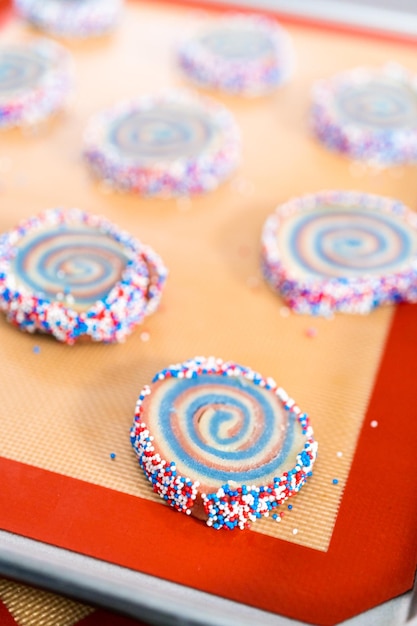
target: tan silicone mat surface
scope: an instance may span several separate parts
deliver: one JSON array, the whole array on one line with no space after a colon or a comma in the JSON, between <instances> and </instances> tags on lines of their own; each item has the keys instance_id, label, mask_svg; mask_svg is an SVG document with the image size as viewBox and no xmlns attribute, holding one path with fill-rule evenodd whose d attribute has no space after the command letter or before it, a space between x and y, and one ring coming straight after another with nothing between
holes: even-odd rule
<instances>
[{"instance_id":1,"label":"tan silicone mat surface","mask_svg":"<svg viewBox=\"0 0 417 626\"><path fill-rule=\"evenodd\" d=\"M70 349L45 336L27 336L0 320L0 401L2 420L0 455L145 498L156 499L138 468L128 438L137 394L159 368L198 355L214 355L241 363L277 380L310 416L320 448L314 477L296 498L280 525L266 518L252 529L323 551L328 545L392 314L390 307L363 317L337 315L332 319L319 319L290 315L280 298L265 285L259 271L260 232L265 219L278 203L299 194L330 188L356 189L398 197L413 208L417 194L417 179L414 168L398 167L383 171L361 166L324 150L308 133L307 117L310 87L315 79L360 64L378 65L394 59L417 73L417 59L414 48L296 26L287 27L293 37L298 69L290 84L268 97L249 100L212 93L234 112L241 129L243 144L242 164L232 179L216 191L194 199L157 200L116 193L91 178L81 158L82 132L91 113L118 100L185 83L175 67L174 50L179 36L183 36L214 15L162 3L128 2L120 28L114 36L94 42L69 43L76 65L76 94L67 112L35 131L6 131L0 137L0 231L10 229L22 218L53 206L76 207L103 215L156 249L170 270L160 309L123 344L113 346L82 343ZM2 42L29 40L36 34L14 19L2 30Z\"/></svg>"}]
</instances>

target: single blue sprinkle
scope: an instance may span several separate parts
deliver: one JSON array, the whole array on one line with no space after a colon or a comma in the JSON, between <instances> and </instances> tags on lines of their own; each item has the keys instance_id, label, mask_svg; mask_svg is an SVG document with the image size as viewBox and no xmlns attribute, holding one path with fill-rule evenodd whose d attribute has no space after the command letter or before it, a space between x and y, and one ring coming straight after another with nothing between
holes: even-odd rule
<instances>
[{"instance_id":1,"label":"single blue sprinkle","mask_svg":"<svg viewBox=\"0 0 417 626\"><path fill-rule=\"evenodd\" d=\"M303 451L300 456L300 458L304 466L308 466L311 464L309 454L308 456L307 452Z\"/></svg>"},{"instance_id":2,"label":"single blue sprinkle","mask_svg":"<svg viewBox=\"0 0 417 626\"><path fill-rule=\"evenodd\" d=\"M113 459L117 458L116 457L116 453L112 452L110 454L110 458Z\"/></svg>"},{"instance_id":3,"label":"single blue sprinkle","mask_svg":"<svg viewBox=\"0 0 417 626\"><path fill-rule=\"evenodd\" d=\"M33 353L38 354L40 353L40 347L36 345L36 346L33 347Z\"/></svg>"},{"instance_id":4,"label":"single blue sprinkle","mask_svg":"<svg viewBox=\"0 0 417 626\"><path fill-rule=\"evenodd\" d=\"M291 504L289 504L288 507L289 510L292 510L293 509L293 505Z\"/></svg>"},{"instance_id":5,"label":"single blue sprinkle","mask_svg":"<svg viewBox=\"0 0 417 626\"><path fill-rule=\"evenodd\" d=\"M332 482L335 486L336 485L338 484L339 480L335 478L332 480Z\"/></svg>"},{"instance_id":6,"label":"single blue sprinkle","mask_svg":"<svg viewBox=\"0 0 417 626\"><path fill-rule=\"evenodd\" d=\"M276 520L278 519L278 514L276 513L275 512L272 516L273 519Z\"/></svg>"}]
</instances>

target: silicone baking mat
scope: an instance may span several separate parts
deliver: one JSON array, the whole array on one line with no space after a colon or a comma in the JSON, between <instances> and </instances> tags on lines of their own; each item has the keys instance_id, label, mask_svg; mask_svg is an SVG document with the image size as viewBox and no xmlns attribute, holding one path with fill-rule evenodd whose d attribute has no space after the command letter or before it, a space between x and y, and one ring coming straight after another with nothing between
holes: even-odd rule
<instances>
[{"instance_id":1,"label":"silicone baking mat","mask_svg":"<svg viewBox=\"0 0 417 626\"><path fill-rule=\"evenodd\" d=\"M121 99L187 84L175 66L175 48L179 40L215 16L215 12L172 4L128 2L119 30L111 37L91 42L66 42L75 60L76 90L70 108L51 122L30 131L7 131L0 145L0 230L12 228L18 220L53 206L77 207L105 216L157 250L170 270L160 309L121 346L82 344L69 348L47 337L24 335L0 319L1 414L0 469L3 483L0 495L0 528L21 534L274 612L316 623L335 623L411 588L415 565L416 539L413 527L417 502L413 437L412 381L409 369L416 341L415 306L380 309L367 316L337 315L328 320L293 315L264 283L259 271L260 234L264 220L278 203L294 196L327 188L353 189L394 196L416 209L417 179L414 167L370 168L327 152L308 133L309 93L315 79L358 65L378 65L394 60L417 72L415 47L288 23L298 63L291 83L265 98L247 99L211 93L234 113L242 134L242 164L232 179L207 196L174 200L145 199L115 192L92 178L81 159L82 133L91 114ZM266 518L244 533L215 532L168 509L155 497L138 469L128 438L137 393L159 368L201 353L231 359L275 378L310 416L319 442L319 455L313 479L292 502L280 524ZM37 34L12 16L2 30L2 42L30 41Z\"/></svg>"}]
</instances>

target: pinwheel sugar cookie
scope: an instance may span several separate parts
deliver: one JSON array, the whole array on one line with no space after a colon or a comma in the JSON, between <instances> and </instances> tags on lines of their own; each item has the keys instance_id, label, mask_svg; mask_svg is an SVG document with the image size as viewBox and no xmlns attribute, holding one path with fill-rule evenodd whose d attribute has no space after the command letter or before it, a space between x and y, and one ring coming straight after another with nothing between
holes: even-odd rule
<instances>
[{"instance_id":1,"label":"pinwheel sugar cookie","mask_svg":"<svg viewBox=\"0 0 417 626\"><path fill-rule=\"evenodd\" d=\"M14 5L19 15L36 27L47 33L60 37L79 38L86 38L105 34L114 28L120 16L123 5L123 0L14 0Z\"/></svg>"},{"instance_id":2,"label":"pinwheel sugar cookie","mask_svg":"<svg viewBox=\"0 0 417 626\"><path fill-rule=\"evenodd\" d=\"M180 45L178 53L179 64L186 76L200 87L214 88L240 95L253 96L264 94L286 82L292 74L294 65L292 44L289 36L284 29L271 19L263 16L236 14L215 21L194 36L187 39Z\"/></svg>"},{"instance_id":3,"label":"pinwheel sugar cookie","mask_svg":"<svg viewBox=\"0 0 417 626\"><path fill-rule=\"evenodd\" d=\"M403 163L411 163L417 161L417 77L398 65L389 65L382 68L368 68L360 67L317 82L312 90L311 123L314 133L326 147L345 154L354 160L363 160L382 166Z\"/></svg>"},{"instance_id":4,"label":"pinwheel sugar cookie","mask_svg":"<svg viewBox=\"0 0 417 626\"><path fill-rule=\"evenodd\" d=\"M0 46L0 128L7 128L38 123L56 112L64 106L71 92L73 84L72 61L69 52L57 43L43 39L37 39L30 43L6 45Z\"/></svg>"},{"instance_id":5,"label":"pinwheel sugar cookie","mask_svg":"<svg viewBox=\"0 0 417 626\"><path fill-rule=\"evenodd\" d=\"M94 116L86 130L84 153L87 161L98 176L114 187L148 196L178 196L210 191L231 174L238 164L240 156L240 140L238 128L231 113L221 105L209 99L181 91L172 91L156 96L143 96L131 101L123 102Z\"/></svg>"},{"instance_id":6,"label":"pinwheel sugar cookie","mask_svg":"<svg viewBox=\"0 0 417 626\"><path fill-rule=\"evenodd\" d=\"M327 315L335 311L350 313L367 313L379 305L406 301L417 302L417 215L397 200L358 192L329 191L294 199L277 207L274 213L266 220L262 235L262 264L265 277L272 287L282 295L289 307L299 313Z\"/></svg>"},{"instance_id":7,"label":"pinwheel sugar cookie","mask_svg":"<svg viewBox=\"0 0 417 626\"><path fill-rule=\"evenodd\" d=\"M176 510L206 521L207 525L214 528L243 529L251 522L263 516L276 516L275 509L287 499L298 492L311 474L317 451L317 446L308 418L288 396L271 378L265 378L248 368L218 359L199 357L171 366L156 374L150 386L143 387L137 403L134 422L131 431L131 441L145 475L152 484L154 491Z\"/></svg>"},{"instance_id":8,"label":"pinwheel sugar cookie","mask_svg":"<svg viewBox=\"0 0 417 626\"><path fill-rule=\"evenodd\" d=\"M0 236L0 310L5 312L9 321L24 331L31 332L38 331L52 335L62 342L73 344L80 336L86 336L95 341L112 342L123 341L143 319L157 308L166 276L166 270L159 256L149 247L144 245L105 219L74 209L69 210L53 209L22 222L16 229Z\"/></svg>"}]
</instances>

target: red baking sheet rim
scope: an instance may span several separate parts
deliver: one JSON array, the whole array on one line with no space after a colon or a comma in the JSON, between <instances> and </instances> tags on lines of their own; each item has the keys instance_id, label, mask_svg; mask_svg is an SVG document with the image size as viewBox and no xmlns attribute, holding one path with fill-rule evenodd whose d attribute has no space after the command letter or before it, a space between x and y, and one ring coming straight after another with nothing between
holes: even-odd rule
<instances>
[{"instance_id":1,"label":"red baking sheet rim","mask_svg":"<svg viewBox=\"0 0 417 626\"><path fill-rule=\"evenodd\" d=\"M322 552L249 531L243 532L212 531L197 521L182 516L158 504L11 460L0 458L0 528L31 538L185 585L262 609L318 625L335 624L412 589L417 560L417 534L414 529L417 516L417 457L414 443L417 439L417 418L414 399L416 383L413 368L417 343L417 305L399 305L395 312L328 551ZM3 19L10 5L8 1L0 0ZM376 429L369 426L372 421L378 422Z\"/></svg>"},{"instance_id":2,"label":"red baking sheet rim","mask_svg":"<svg viewBox=\"0 0 417 626\"><path fill-rule=\"evenodd\" d=\"M291 13L291 7L287 11L261 7L257 10L249 6L230 5L227 1L215 0L164 0L165 3L201 8L212 11L236 11L248 13L260 12L279 19L280 22L298 25L296 26L316 27L322 30L327 29L333 32L338 32L361 37L368 37L385 41L407 43L415 46L417 43L417 35L406 33L395 32L381 27L379 30L377 26L373 28L360 25L351 25L325 19L321 17L305 16Z\"/></svg>"},{"instance_id":3,"label":"red baking sheet rim","mask_svg":"<svg viewBox=\"0 0 417 626\"><path fill-rule=\"evenodd\" d=\"M339 32L354 36L375 38L387 41L399 42L415 46L417 43L417 35L406 33L392 32L386 29L381 29L358 25L352 25L339 23L321 18L291 14L291 9L288 12L263 8L258 11L270 15L277 18L282 22L295 24L300 26L315 27L322 29L328 29L334 32ZM180 5L201 8L212 11L225 11L254 12L254 8L246 6L230 5L227 1L215 0L163 0L167 4ZM0 0L0 25L8 15L12 15L12 0ZM154 0L149 0L150 5Z\"/></svg>"}]
</instances>

